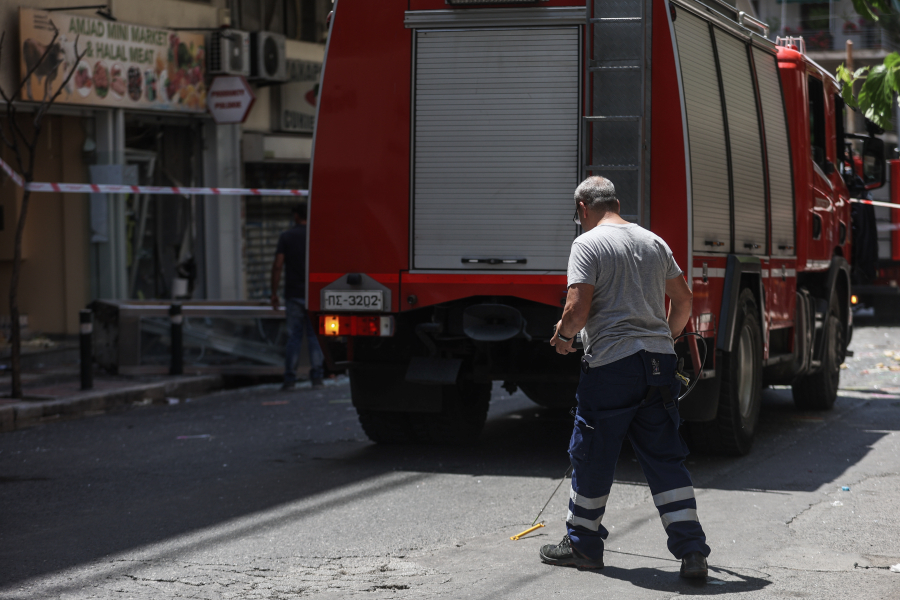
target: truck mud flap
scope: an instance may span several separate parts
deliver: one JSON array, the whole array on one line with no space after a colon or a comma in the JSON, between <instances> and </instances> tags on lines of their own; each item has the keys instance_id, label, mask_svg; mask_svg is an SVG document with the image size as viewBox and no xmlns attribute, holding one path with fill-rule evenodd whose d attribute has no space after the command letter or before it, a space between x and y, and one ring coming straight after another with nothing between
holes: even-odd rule
<instances>
[{"instance_id":1,"label":"truck mud flap","mask_svg":"<svg viewBox=\"0 0 900 600\"><path fill-rule=\"evenodd\" d=\"M406 372L405 381L411 383L430 385L456 385L462 363L462 359L451 359L424 357L413 357Z\"/></svg>"},{"instance_id":2,"label":"truck mud flap","mask_svg":"<svg viewBox=\"0 0 900 600\"><path fill-rule=\"evenodd\" d=\"M738 307L738 299L740 295L743 275L747 274L757 279L750 287L755 297L760 312L758 316L763 327L762 336L766 339L765 300L762 285L761 263L759 257L747 256L740 256L729 254L724 283L724 290L719 321L720 325L717 338L717 349L724 352L730 352L733 345L734 328Z\"/></svg>"},{"instance_id":3,"label":"truck mud flap","mask_svg":"<svg viewBox=\"0 0 900 600\"><path fill-rule=\"evenodd\" d=\"M442 411L444 386L415 383L406 381L408 365L401 363L352 363L349 369L352 403L358 409L380 411L426 413L438 413Z\"/></svg>"},{"instance_id":4,"label":"truck mud flap","mask_svg":"<svg viewBox=\"0 0 900 600\"><path fill-rule=\"evenodd\" d=\"M689 395L679 402L679 413L682 419L687 421L700 422L710 421L716 418L718 408L722 377L718 375L715 377L699 381Z\"/></svg>"}]
</instances>

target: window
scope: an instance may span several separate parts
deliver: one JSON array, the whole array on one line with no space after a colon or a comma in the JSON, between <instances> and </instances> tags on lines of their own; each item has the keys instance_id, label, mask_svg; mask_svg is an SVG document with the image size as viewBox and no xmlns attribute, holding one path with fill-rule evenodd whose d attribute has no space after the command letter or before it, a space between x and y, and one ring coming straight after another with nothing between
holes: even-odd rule
<instances>
[{"instance_id":1,"label":"window","mask_svg":"<svg viewBox=\"0 0 900 600\"><path fill-rule=\"evenodd\" d=\"M846 111L844 102L839 94L834 94L833 98L835 110L835 124L836 142L834 150L834 155L839 165L843 162L846 150L846 141L844 138L845 131Z\"/></svg>"},{"instance_id":2,"label":"window","mask_svg":"<svg viewBox=\"0 0 900 600\"><path fill-rule=\"evenodd\" d=\"M826 146L824 92L823 82L811 75L808 79L809 105L810 135L812 160L824 170L827 159Z\"/></svg>"},{"instance_id":3,"label":"window","mask_svg":"<svg viewBox=\"0 0 900 600\"><path fill-rule=\"evenodd\" d=\"M237 0L239 16L236 26L248 31L269 31L283 34L288 38L319 43L324 41L327 31L325 20L332 7L332 0Z\"/></svg>"}]
</instances>

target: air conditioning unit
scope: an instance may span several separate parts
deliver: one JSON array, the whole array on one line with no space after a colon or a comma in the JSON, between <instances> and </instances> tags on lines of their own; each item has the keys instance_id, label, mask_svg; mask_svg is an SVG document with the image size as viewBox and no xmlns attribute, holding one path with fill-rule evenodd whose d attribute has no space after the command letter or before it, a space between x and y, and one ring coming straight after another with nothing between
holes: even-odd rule
<instances>
[{"instance_id":1,"label":"air conditioning unit","mask_svg":"<svg viewBox=\"0 0 900 600\"><path fill-rule=\"evenodd\" d=\"M251 33L251 78L255 81L276 83L288 81L285 50L286 44L286 36L275 33L262 31Z\"/></svg>"},{"instance_id":2,"label":"air conditioning unit","mask_svg":"<svg viewBox=\"0 0 900 600\"><path fill-rule=\"evenodd\" d=\"M208 61L207 68L209 74L214 75L222 74L250 76L251 70L250 33L232 29L224 29L211 34L208 41Z\"/></svg>"}]
</instances>

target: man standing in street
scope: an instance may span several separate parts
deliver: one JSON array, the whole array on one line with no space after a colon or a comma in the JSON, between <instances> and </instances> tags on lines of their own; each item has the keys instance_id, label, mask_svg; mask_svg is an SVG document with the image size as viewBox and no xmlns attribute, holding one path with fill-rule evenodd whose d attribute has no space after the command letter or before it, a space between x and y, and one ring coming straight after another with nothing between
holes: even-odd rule
<instances>
[{"instance_id":1,"label":"man standing in street","mask_svg":"<svg viewBox=\"0 0 900 600\"><path fill-rule=\"evenodd\" d=\"M324 357L318 342L316 331L308 315L305 303L307 230L306 225L306 206L298 205L293 208L292 214L294 226L280 235L271 274L271 301L273 309L279 310L280 305L278 292L282 269L285 271L285 280L284 293L288 338L285 349L285 368L283 390L292 389L296 382L296 370L304 334L307 338L311 366L310 377L313 389L322 387L324 372L323 367Z\"/></svg>"},{"instance_id":2,"label":"man standing in street","mask_svg":"<svg viewBox=\"0 0 900 600\"><path fill-rule=\"evenodd\" d=\"M699 520L691 477L683 463L688 451L680 436L677 403L680 384L676 378L676 360L673 337L681 333L692 313L692 294L668 246L660 237L620 217L620 206L612 182L602 177L590 177L575 189L576 221L586 231L573 242L568 268L568 293L564 312L551 343L561 355L574 352L573 341L580 329L585 350L582 360L582 373L576 394L578 407L569 449L573 469L566 536L560 544L542 546L540 556L545 563L591 569L603 568L604 542L610 533L601 524L623 440L627 435L644 472L668 538L668 549L681 563L681 577L706 579L709 548ZM665 295L672 301L667 318L665 310Z\"/></svg>"}]
</instances>

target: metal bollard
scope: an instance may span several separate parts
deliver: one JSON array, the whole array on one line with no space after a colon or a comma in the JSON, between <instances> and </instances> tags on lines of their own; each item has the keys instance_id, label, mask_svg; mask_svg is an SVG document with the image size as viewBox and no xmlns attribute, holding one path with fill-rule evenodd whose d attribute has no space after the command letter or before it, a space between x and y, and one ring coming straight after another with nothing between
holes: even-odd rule
<instances>
[{"instance_id":1,"label":"metal bollard","mask_svg":"<svg viewBox=\"0 0 900 600\"><path fill-rule=\"evenodd\" d=\"M93 388L92 349L92 310L88 309L82 309L79 314L80 320L80 364L81 390L89 390Z\"/></svg>"},{"instance_id":2,"label":"metal bollard","mask_svg":"<svg viewBox=\"0 0 900 600\"><path fill-rule=\"evenodd\" d=\"M179 375L183 374L183 325L182 304L172 304L169 310L169 314L171 322L171 356L170 375Z\"/></svg>"}]
</instances>

